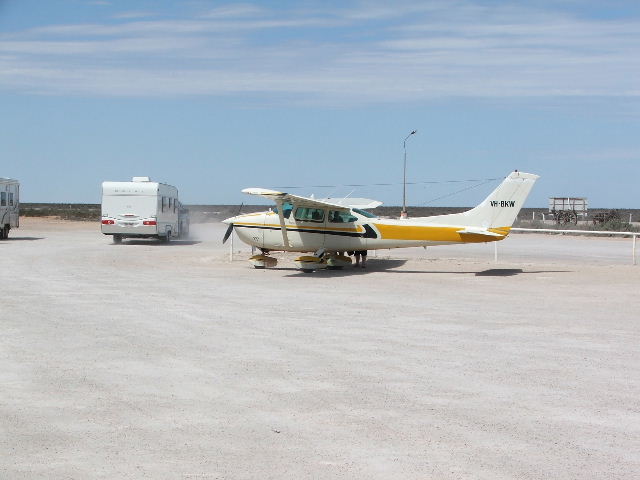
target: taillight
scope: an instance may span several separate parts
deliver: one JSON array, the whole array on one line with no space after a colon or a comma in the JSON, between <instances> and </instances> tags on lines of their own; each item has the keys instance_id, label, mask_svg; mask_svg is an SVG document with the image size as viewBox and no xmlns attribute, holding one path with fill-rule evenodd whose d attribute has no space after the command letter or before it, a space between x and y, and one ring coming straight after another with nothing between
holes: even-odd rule
<instances>
[{"instance_id":1,"label":"taillight","mask_svg":"<svg viewBox=\"0 0 640 480\"><path fill-rule=\"evenodd\" d=\"M102 220L102 224L111 225L115 223L114 220Z\"/></svg>"},{"instance_id":2,"label":"taillight","mask_svg":"<svg viewBox=\"0 0 640 480\"><path fill-rule=\"evenodd\" d=\"M152 226L157 225L157 222L154 220L145 220L144 222L143 220L143 225Z\"/></svg>"}]
</instances>

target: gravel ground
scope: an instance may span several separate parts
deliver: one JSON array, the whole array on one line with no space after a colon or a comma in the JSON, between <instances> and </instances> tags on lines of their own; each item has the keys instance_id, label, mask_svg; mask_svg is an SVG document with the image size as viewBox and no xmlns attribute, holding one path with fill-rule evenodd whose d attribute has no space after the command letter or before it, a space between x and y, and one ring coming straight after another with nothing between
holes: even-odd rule
<instances>
[{"instance_id":1,"label":"gravel ground","mask_svg":"<svg viewBox=\"0 0 640 480\"><path fill-rule=\"evenodd\" d=\"M640 473L640 266L631 266L631 240L515 234L499 245L499 263L493 262L493 244L382 251L370 256L368 268L306 274L293 270L292 255L281 255L277 269L255 271L246 261L250 249L236 241L236 261L229 262L229 247L220 245L224 224L193 225L194 239L165 245L146 240L113 245L92 223L26 219L0 247L4 268L0 347L0 479L117 478L312 479L632 479Z\"/></svg>"}]
</instances>

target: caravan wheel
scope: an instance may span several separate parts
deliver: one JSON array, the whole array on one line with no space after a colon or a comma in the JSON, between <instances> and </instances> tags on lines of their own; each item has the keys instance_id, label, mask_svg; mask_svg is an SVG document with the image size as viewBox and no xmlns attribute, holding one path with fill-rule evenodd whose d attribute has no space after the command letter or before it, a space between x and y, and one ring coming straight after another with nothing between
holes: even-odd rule
<instances>
[{"instance_id":1,"label":"caravan wheel","mask_svg":"<svg viewBox=\"0 0 640 480\"><path fill-rule=\"evenodd\" d=\"M8 230L7 232L6 227L2 227L1 229L0 227L0 240L7 238L8 234L7 236Z\"/></svg>"},{"instance_id":2,"label":"caravan wheel","mask_svg":"<svg viewBox=\"0 0 640 480\"><path fill-rule=\"evenodd\" d=\"M116 244L120 244L122 241L122 236L120 235L113 235L113 243Z\"/></svg>"}]
</instances>

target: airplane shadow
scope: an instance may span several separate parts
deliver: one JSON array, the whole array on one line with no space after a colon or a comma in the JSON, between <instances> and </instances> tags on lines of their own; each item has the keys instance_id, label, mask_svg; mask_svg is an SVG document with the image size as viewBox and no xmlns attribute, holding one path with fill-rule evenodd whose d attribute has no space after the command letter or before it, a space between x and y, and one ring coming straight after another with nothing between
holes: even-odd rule
<instances>
[{"instance_id":1,"label":"airplane shadow","mask_svg":"<svg viewBox=\"0 0 640 480\"><path fill-rule=\"evenodd\" d=\"M513 276L524 273L522 269L502 269L496 268L498 269L490 269L475 273L475 276L491 276L495 277L504 276L504 277L509 276Z\"/></svg>"},{"instance_id":2,"label":"airplane shadow","mask_svg":"<svg viewBox=\"0 0 640 480\"><path fill-rule=\"evenodd\" d=\"M403 266L407 260L398 259L396 260L367 260L365 268L357 267L354 265L348 266L341 269L323 269L308 273L295 269L291 275L286 275L291 277L306 276L339 277L366 274L391 270ZM282 270L293 270L289 268L280 268ZM273 270L278 269L278 268L273 268Z\"/></svg>"},{"instance_id":3,"label":"airplane shadow","mask_svg":"<svg viewBox=\"0 0 640 480\"><path fill-rule=\"evenodd\" d=\"M379 272L387 272L397 274L449 274L468 275L492 277L506 277L524 274L561 273L571 273L571 270L547 270L525 271L519 268L497 268L480 271L455 271L433 270L393 270L404 265L408 260L377 260L368 260L365 269L353 266L338 270L317 270L311 273L306 273L296 269L291 274L286 276L292 277L309 276L338 277L356 275ZM277 267L270 270L292 270L292 268Z\"/></svg>"},{"instance_id":4,"label":"airplane shadow","mask_svg":"<svg viewBox=\"0 0 640 480\"><path fill-rule=\"evenodd\" d=\"M128 240L124 239L121 244L111 243L112 246L131 245L159 246L163 246L167 247L174 246L181 246L196 245L202 243L201 241L189 240L173 240L168 243L160 241L154 240Z\"/></svg>"},{"instance_id":5,"label":"airplane shadow","mask_svg":"<svg viewBox=\"0 0 640 480\"><path fill-rule=\"evenodd\" d=\"M532 274L555 273L571 273L573 270L549 270L525 271L522 269L488 269L490 270L479 271L450 271L440 270L436 271L434 270L408 270L394 271L391 273L397 273L402 274L406 273L419 274L455 274L494 277L501 277L514 276L522 274Z\"/></svg>"}]
</instances>

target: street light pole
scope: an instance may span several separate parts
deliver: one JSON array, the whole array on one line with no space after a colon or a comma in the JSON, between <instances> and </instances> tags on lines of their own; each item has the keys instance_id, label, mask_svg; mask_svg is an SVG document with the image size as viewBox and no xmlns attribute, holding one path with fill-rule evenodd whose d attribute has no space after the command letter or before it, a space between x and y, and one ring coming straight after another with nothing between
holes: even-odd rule
<instances>
[{"instance_id":1,"label":"street light pole","mask_svg":"<svg viewBox=\"0 0 640 480\"><path fill-rule=\"evenodd\" d=\"M400 216L402 218L407 218L406 201L406 167L407 163L406 142L410 136L415 134L418 130L413 130L406 137L403 142L404 157L403 170L403 207Z\"/></svg>"}]
</instances>

